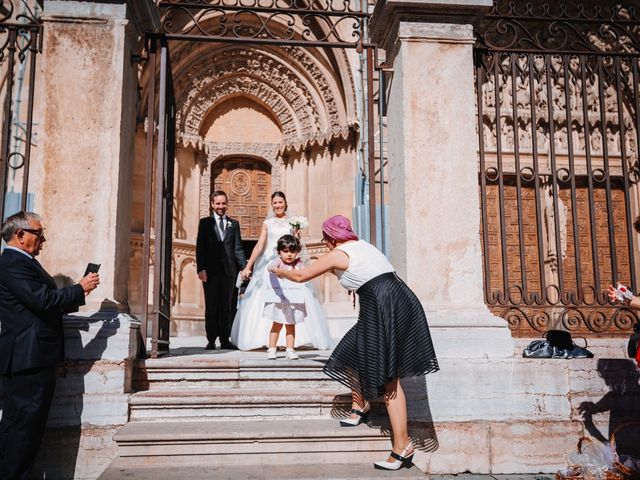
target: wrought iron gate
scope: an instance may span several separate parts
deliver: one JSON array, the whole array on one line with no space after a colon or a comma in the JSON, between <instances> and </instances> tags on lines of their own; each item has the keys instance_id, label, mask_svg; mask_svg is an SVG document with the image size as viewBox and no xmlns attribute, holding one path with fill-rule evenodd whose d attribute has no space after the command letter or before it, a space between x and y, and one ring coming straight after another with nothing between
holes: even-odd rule
<instances>
[{"instance_id":1,"label":"wrought iron gate","mask_svg":"<svg viewBox=\"0 0 640 480\"><path fill-rule=\"evenodd\" d=\"M169 347L171 290L171 266L173 219L173 200L176 108L174 100L170 58L167 40L160 36L148 36L148 65L152 73L149 77L147 124L147 144L145 172L145 215L143 249L142 289L143 321L141 327L142 340L147 338L150 269L152 257L154 262L151 323L152 331L151 347L153 355L157 356L159 352L167 352ZM154 233L153 258L151 254L151 241L152 217ZM155 73L157 69L159 76L157 80ZM156 92L156 79L159 84Z\"/></svg>"},{"instance_id":2,"label":"wrought iron gate","mask_svg":"<svg viewBox=\"0 0 640 480\"><path fill-rule=\"evenodd\" d=\"M175 111L169 50L169 41L188 41L333 48L350 48L365 52L368 102L365 114L367 119L369 198L369 217L371 238L376 238L376 187L373 90L377 56L376 46L366 42L366 24L369 14L361 9L361 3L344 0L340 2L307 0L232 0L225 2L202 0L162 0L158 2L160 25L157 31L147 33L149 71L157 73L148 75L145 225L144 229L142 305L143 319L141 331L142 338L146 339L148 324L152 329L152 357L168 351L170 327L170 307L173 180L173 167L175 147ZM152 261L154 268L152 310L148 312L149 296L149 272ZM155 236L153 248L151 244L152 230ZM152 221L152 205L155 210L155 220Z\"/></svg>"},{"instance_id":3,"label":"wrought iron gate","mask_svg":"<svg viewBox=\"0 0 640 480\"><path fill-rule=\"evenodd\" d=\"M609 304L605 291L608 285L619 281L637 291L638 239L632 224L640 212L638 146L640 142L640 13L631 2L571 1L557 4L499 1L478 27L478 41L475 52L480 153L479 177L482 213L482 234L486 302L492 311L506 319L516 336L527 336L558 327L582 334L612 335L626 333L638 319L635 312Z\"/></svg>"},{"instance_id":4,"label":"wrought iron gate","mask_svg":"<svg viewBox=\"0 0 640 480\"><path fill-rule=\"evenodd\" d=\"M2 127L0 143L0 221L19 210L28 209L28 188L30 157L32 141L33 109L37 53L42 51L42 26L38 18L39 6L34 2L4 0L0 2L0 98L2 106Z\"/></svg>"}]
</instances>

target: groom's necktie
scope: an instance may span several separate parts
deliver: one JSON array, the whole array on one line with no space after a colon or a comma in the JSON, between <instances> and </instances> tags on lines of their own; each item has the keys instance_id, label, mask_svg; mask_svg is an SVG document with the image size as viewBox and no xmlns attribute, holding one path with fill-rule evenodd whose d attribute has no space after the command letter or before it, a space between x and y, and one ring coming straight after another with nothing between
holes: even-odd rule
<instances>
[{"instance_id":1,"label":"groom's necktie","mask_svg":"<svg viewBox=\"0 0 640 480\"><path fill-rule=\"evenodd\" d=\"M224 239L225 233L225 222L223 217L219 216L218 218L218 222L219 228L221 234L221 238Z\"/></svg>"}]
</instances>

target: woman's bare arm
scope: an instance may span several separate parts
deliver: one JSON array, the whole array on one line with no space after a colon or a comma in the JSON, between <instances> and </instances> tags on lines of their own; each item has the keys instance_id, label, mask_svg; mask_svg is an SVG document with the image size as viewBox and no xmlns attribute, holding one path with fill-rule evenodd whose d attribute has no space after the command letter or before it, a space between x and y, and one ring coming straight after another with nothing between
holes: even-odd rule
<instances>
[{"instance_id":1,"label":"woman's bare arm","mask_svg":"<svg viewBox=\"0 0 640 480\"><path fill-rule=\"evenodd\" d=\"M242 272L244 277L249 275L256 260L262 253L264 249L266 242L268 233L268 229L267 224L263 223L260 235L258 240L252 251L251 255L246 265L244 270Z\"/></svg>"},{"instance_id":2,"label":"woman's bare arm","mask_svg":"<svg viewBox=\"0 0 640 480\"><path fill-rule=\"evenodd\" d=\"M345 270L349 267L349 258L347 254L341 250L335 249L319 258L306 268L299 270L286 270L278 268L273 268L269 270L280 278L285 278L299 283L308 281L334 269Z\"/></svg>"},{"instance_id":3,"label":"woman's bare arm","mask_svg":"<svg viewBox=\"0 0 640 480\"><path fill-rule=\"evenodd\" d=\"M623 300L618 299L615 287L613 285L609 285L607 293L611 302L615 304L617 303L621 303L631 309L640 310L640 298L636 296L630 299L623 298Z\"/></svg>"}]
</instances>

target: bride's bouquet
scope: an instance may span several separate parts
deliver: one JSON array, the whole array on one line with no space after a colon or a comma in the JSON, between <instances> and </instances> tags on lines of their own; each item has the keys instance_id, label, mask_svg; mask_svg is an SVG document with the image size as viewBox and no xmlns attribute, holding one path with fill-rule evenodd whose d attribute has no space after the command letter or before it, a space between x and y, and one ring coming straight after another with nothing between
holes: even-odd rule
<instances>
[{"instance_id":1,"label":"bride's bouquet","mask_svg":"<svg viewBox=\"0 0 640 480\"><path fill-rule=\"evenodd\" d=\"M294 216L289 219L289 223L294 230L300 230L308 228L309 224L308 220L306 217L302 216Z\"/></svg>"}]
</instances>

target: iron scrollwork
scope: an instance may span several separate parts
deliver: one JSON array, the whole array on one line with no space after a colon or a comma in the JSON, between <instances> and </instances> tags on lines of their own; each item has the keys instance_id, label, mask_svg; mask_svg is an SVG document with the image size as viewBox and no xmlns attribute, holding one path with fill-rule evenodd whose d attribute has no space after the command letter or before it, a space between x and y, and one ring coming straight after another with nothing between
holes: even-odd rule
<instances>
[{"instance_id":1,"label":"iron scrollwork","mask_svg":"<svg viewBox=\"0 0 640 480\"><path fill-rule=\"evenodd\" d=\"M10 211L27 208L29 163L32 137L35 64L36 54L42 51L42 24L39 18L40 6L37 2L2 0L0 4L0 66L6 74L5 86L0 104L4 105L0 147L0 220L6 216L8 203Z\"/></svg>"},{"instance_id":2,"label":"iron scrollwork","mask_svg":"<svg viewBox=\"0 0 640 480\"><path fill-rule=\"evenodd\" d=\"M16 2L12 0L0 0L0 24L8 23L13 25L20 24L18 25L31 24L36 25L40 23L39 19L38 10L34 9L26 0L20 0L19 4L22 10L18 13L16 11Z\"/></svg>"},{"instance_id":3,"label":"iron scrollwork","mask_svg":"<svg viewBox=\"0 0 640 480\"><path fill-rule=\"evenodd\" d=\"M350 0L241 0L230 1L226 0L163 0L159 3L161 7L174 5L190 8L200 8L209 6L226 8L240 7L244 9L256 10L260 9L275 10L310 11L332 13L339 13L360 14L361 10L358 8L362 3L356 2L357 7L354 7Z\"/></svg>"},{"instance_id":4,"label":"iron scrollwork","mask_svg":"<svg viewBox=\"0 0 640 480\"><path fill-rule=\"evenodd\" d=\"M17 52L17 57L22 63L30 49L40 52L42 49L40 32L43 27L39 18L39 10L33 8L27 1L23 0L19 1L20 11L16 9L15 1L10 0L0 0L0 63L4 60L8 51Z\"/></svg>"},{"instance_id":5,"label":"iron scrollwork","mask_svg":"<svg viewBox=\"0 0 640 480\"><path fill-rule=\"evenodd\" d=\"M353 8L349 0L315 2L311 0L295 0L286 2L282 0L236 0L232 2L196 0L168 1L160 1L161 26L159 32L168 36L195 37L202 40L215 41L237 41L257 43L285 43L294 45L358 47L363 41L364 23L368 15Z\"/></svg>"},{"instance_id":6,"label":"iron scrollwork","mask_svg":"<svg viewBox=\"0 0 640 480\"><path fill-rule=\"evenodd\" d=\"M492 10L481 22L478 27L480 45L496 50L540 52L592 53L621 52L635 54L640 53L640 10L630 2L626 5L614 2L568 0L563 3L499 1L495 2Z\"/></svg>"}]
</instances>

